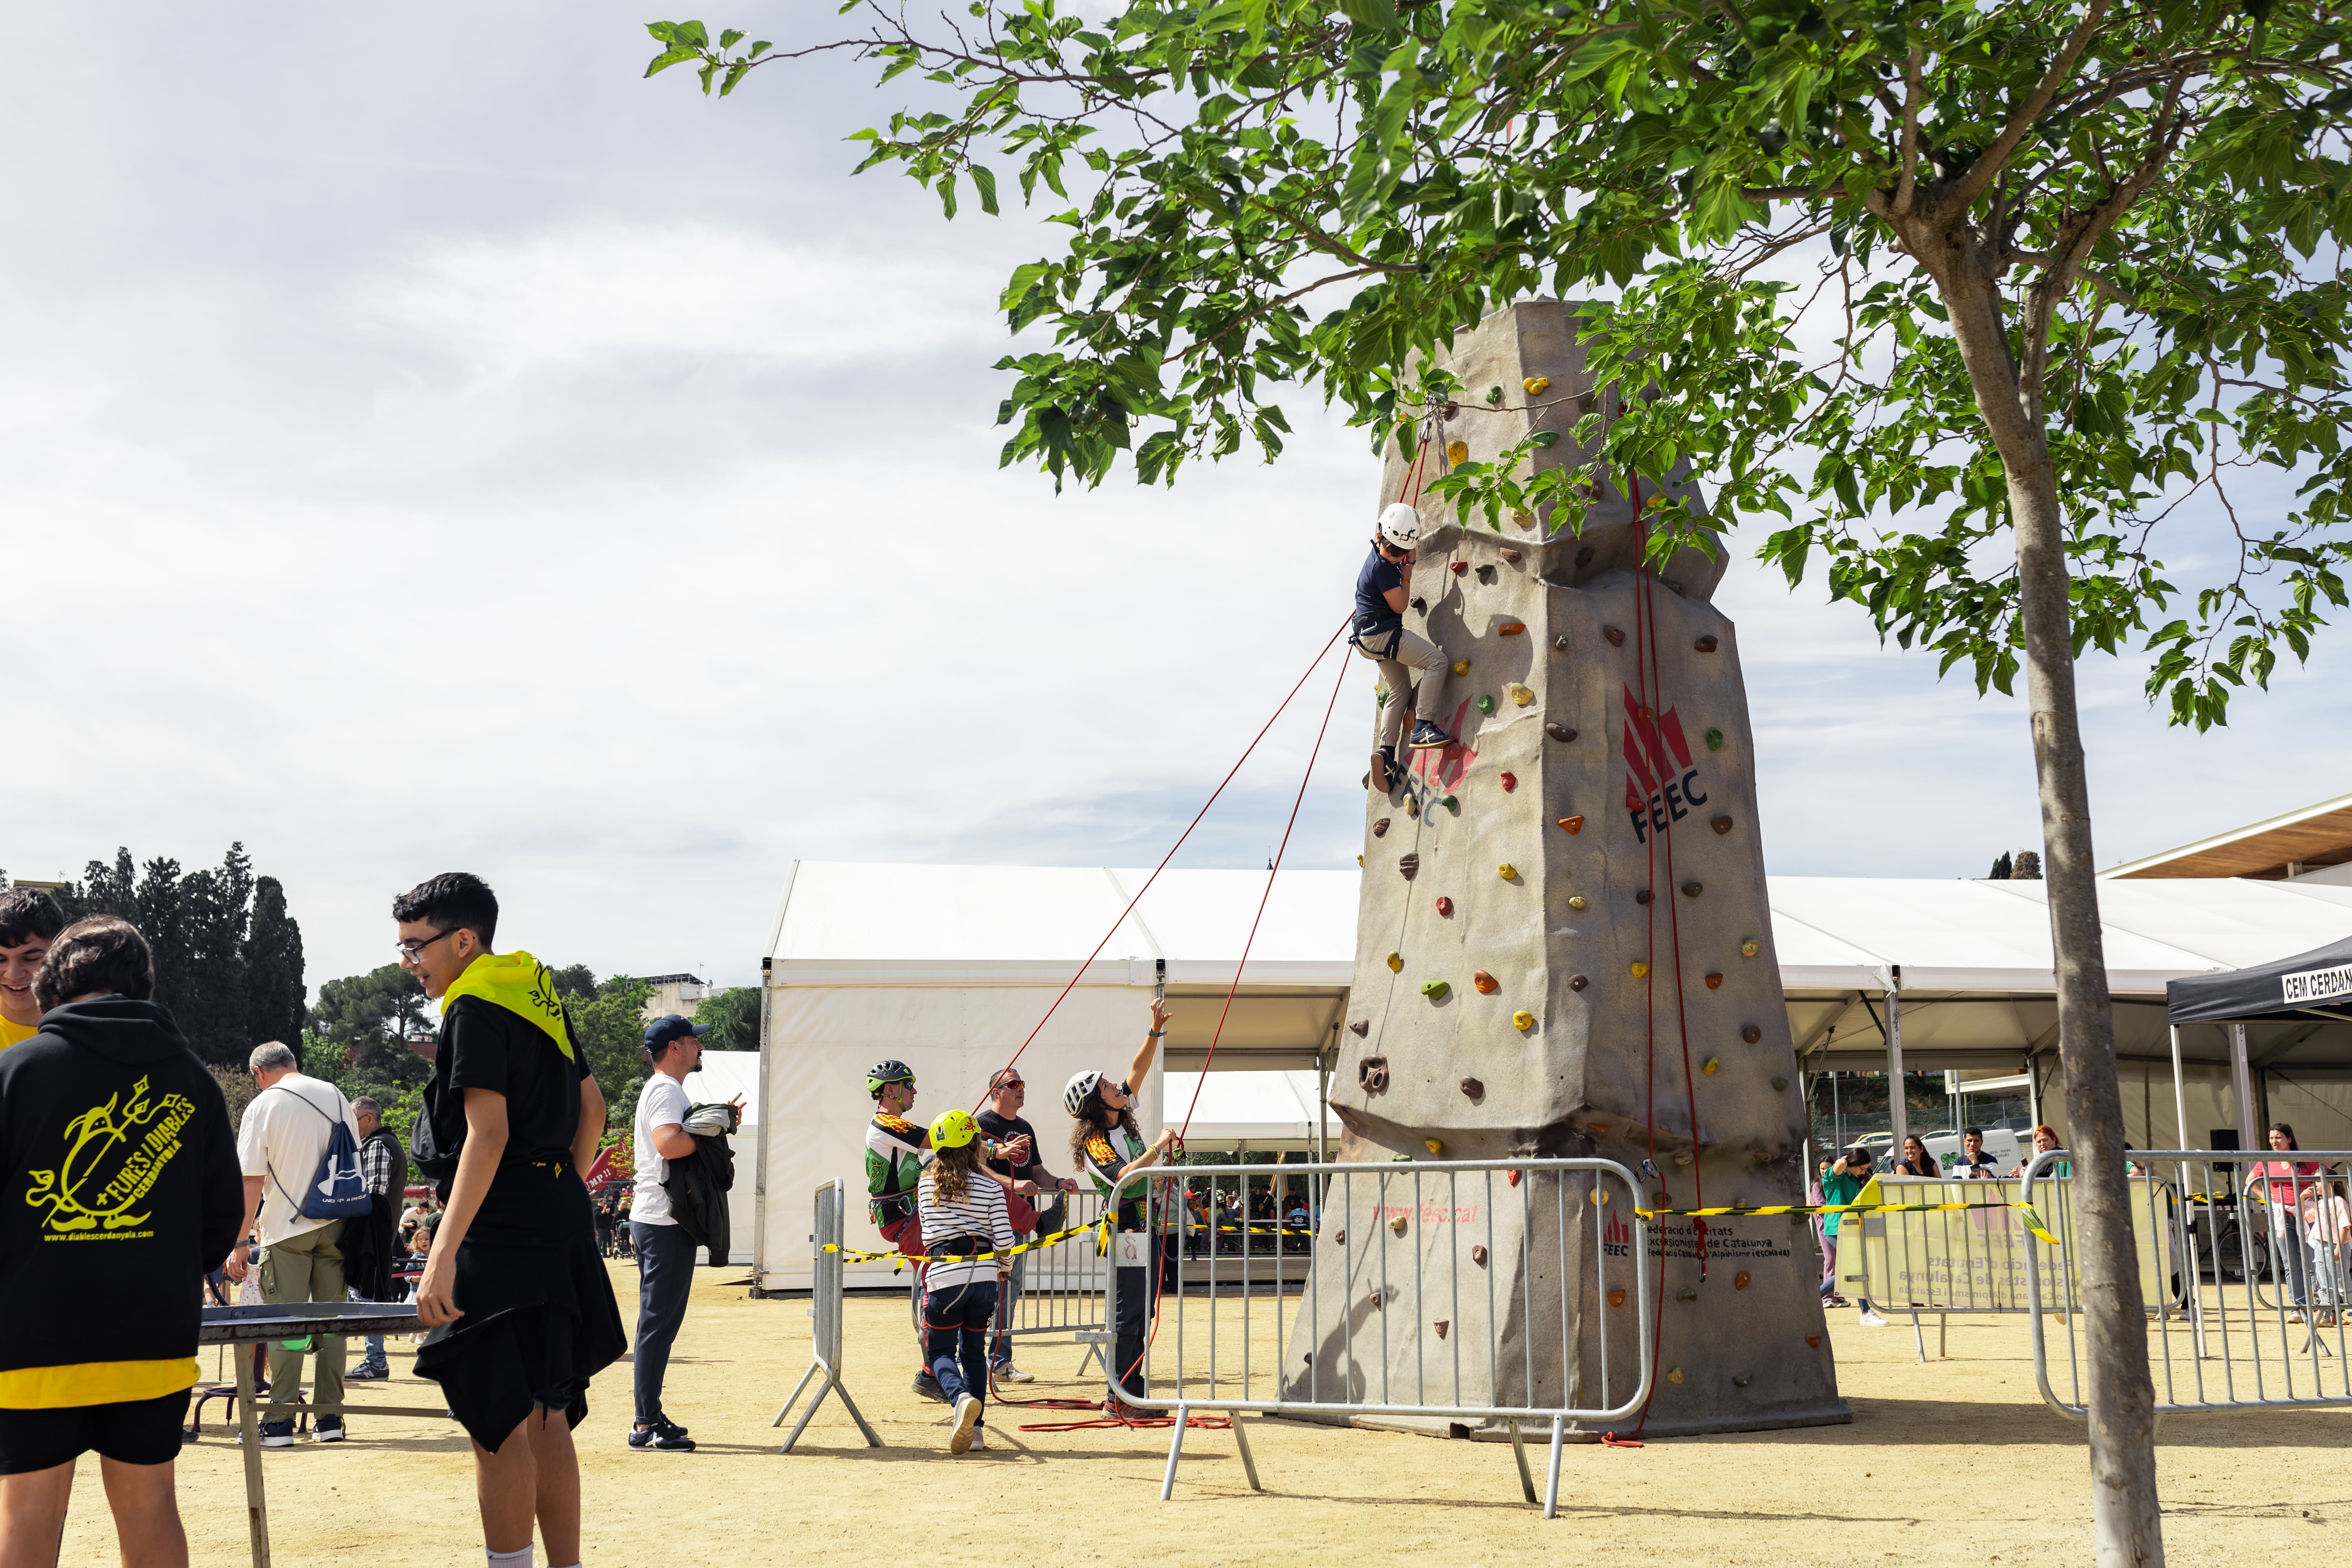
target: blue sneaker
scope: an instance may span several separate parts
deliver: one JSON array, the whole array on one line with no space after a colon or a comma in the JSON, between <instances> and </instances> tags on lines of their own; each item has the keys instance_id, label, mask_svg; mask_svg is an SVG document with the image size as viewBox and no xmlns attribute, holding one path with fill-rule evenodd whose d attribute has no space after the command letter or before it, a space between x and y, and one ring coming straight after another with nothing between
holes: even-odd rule
<instances>
[{"instance_id":1,"label":"blue sneaker","mask_svg":"<svg viewBox=\"0 0 2352 1568\"><path fill-rule=\"evenodd\" d=\"M628 1447L643 1451L692 1452L696 1446L688 1436L686 1429L662 1417L650 1426L642 1427L633 1426L628 1436Z\"/></svg>"}]
</instances>

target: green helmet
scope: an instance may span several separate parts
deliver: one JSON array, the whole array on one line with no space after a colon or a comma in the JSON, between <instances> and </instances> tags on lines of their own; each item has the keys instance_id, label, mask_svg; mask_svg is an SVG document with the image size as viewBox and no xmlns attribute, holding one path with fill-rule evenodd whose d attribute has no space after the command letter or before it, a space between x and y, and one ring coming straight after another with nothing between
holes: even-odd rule
<instances>
[{"instance_id":1,"label":"green helmet","mask_svg":"<svg viewBox=\"0 0 2352 1568\"><path fill-rule=\"evenodd\" d=\"M887 1085L895 1082L904 1082L911 1087L915 1082L915 1075L912 1069L904 1063L893 1058L886 1058L870 1068L866 1080L869 1095L878 1100Z\"/></svg>"}]
</instances>

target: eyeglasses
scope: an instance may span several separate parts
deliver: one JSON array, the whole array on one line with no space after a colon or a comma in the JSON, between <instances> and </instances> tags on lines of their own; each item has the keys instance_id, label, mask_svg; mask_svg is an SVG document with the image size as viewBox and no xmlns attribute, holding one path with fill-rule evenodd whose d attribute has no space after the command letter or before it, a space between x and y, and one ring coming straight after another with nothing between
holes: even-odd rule
<instances>
[{"instance_id":1,"label":"eyeglasses","mask_svg":"<svg viewBox=\"0 0 2352 1568\"><path fill-rule=\"evenodd\" d=\"M404 942L395 944L399 963L404 966L414 966L425 948L451 934L459 928L448 928L429 938L415 942Z\"/></svg>"}]
</instances>

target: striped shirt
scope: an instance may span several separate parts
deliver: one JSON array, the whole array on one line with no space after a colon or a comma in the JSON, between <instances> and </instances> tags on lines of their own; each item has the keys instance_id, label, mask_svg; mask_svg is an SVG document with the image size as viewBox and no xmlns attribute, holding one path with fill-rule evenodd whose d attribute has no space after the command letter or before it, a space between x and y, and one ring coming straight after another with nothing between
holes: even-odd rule
<instances>
[{"instance_id":1,"label":"striped shirt","mask_svg":"<svg viewBox=\"0 0 2352 1568\"><path fill-rule=\"evenodd\" d=\"M962 1254L1011 1248L1017 1239L1011 1225L1003 1189L983 1173L974 1172L969 1177L963 1200L945 1205L937 1198L935 1184L939 1169L936 1163L922 1173L917 1191L924 1251ZM963 1263L931 1263L925 1271L926 1289L931 1290L979 1281L993 1282L997 1276L997 1261L988 1259Z\"/></svg>"}]
</instances>

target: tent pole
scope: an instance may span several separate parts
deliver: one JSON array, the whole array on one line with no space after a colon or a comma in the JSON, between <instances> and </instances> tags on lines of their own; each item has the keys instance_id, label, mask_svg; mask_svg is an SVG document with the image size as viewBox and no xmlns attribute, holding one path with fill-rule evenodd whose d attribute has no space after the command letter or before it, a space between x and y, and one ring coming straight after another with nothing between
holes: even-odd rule
<instances>
[{"instance_id":1,"label":"tent pole","mask_svg":"<svg viewBox=\"0 0 2352 1568\"><path fill-rule=\"evenodd\" d=\"M2179 1030L2176 1026L2169 1030L2178 1141L2176 1147L2185 1149L2197 1147L2189 1139L2186 1122L2184 1073Z\"/></svg>"},{"instance_id":2,"label":"tent pole","mask_svg":"<svg viewBox=\"0 0 2352 1568\"><path fill-rule=\"evenodd\" d=\"M1907 1110L1900 1030L1900 965L1889 967L1885 982L1885 997L1887 1010L1886 1031L1886 1050L1889 1084L1890 1124L1892 1134L1891 1157L1900 1162L1907 1131Z\"/></svg>"},{"instance_id":3,"label":"tent pole","mask_svg":"<svg viewBox=\"0 0 2352 1568\"><path fill-rule=\"evenodd\" d=\"M2248 1057L2245 1029L2242 1022L2229 1025L2231 1069L2237 1123L2242 1149L2251 1151L2265 1148L2266 1142L2256 1136L2254 1125L2256 1116Z\"/></svg>"}]
</instances>

